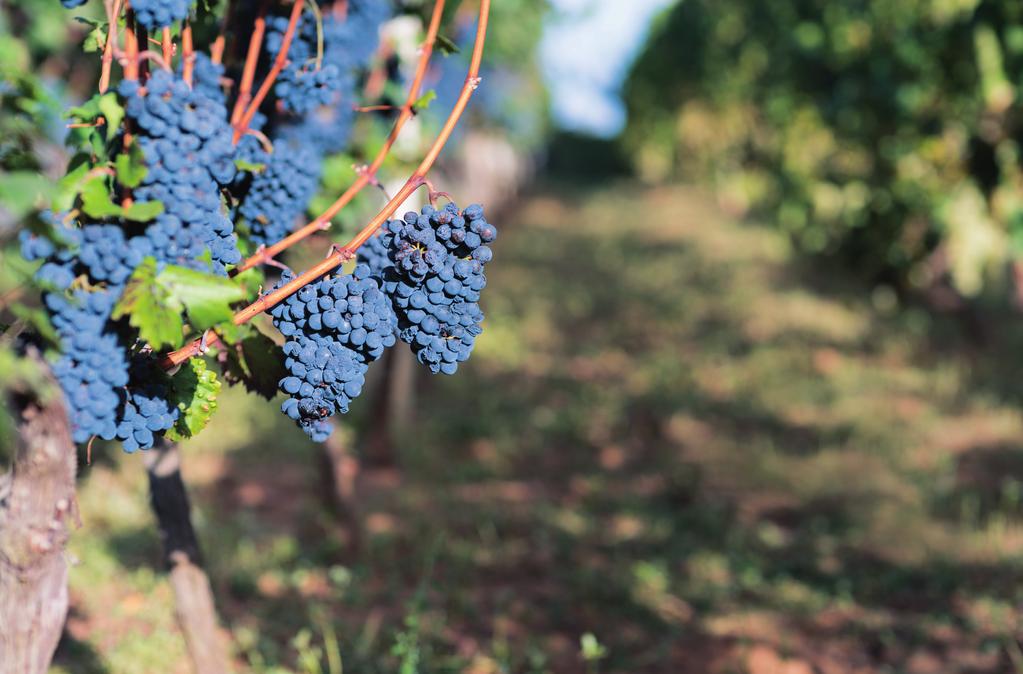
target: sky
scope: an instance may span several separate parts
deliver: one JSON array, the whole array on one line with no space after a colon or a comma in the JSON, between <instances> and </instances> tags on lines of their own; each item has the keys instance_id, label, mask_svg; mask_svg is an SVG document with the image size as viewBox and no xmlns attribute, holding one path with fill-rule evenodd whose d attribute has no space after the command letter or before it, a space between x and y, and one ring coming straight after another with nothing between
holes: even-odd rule
<instances>
[{"instance_id":1,"label":"sky","mask_svg":"<svg viewBox=\"0 0 1023 674\"><path fill-rule=\"evenodd\" d=\"M613 137L623 128L626 116L619 92L629 67L643 44L653 18L664 8L672 4L675 0L552 0L555 10L547 23L541 45L541 55L545 77L552 97L552 111L555 123L562 128L603 137Z\"/></svg>"}]
</instances>

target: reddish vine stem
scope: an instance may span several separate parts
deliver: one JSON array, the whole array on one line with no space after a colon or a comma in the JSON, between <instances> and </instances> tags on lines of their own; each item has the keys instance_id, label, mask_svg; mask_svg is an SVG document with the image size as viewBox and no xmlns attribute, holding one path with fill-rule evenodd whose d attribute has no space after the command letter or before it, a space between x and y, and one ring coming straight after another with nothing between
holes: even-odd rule
<instances>
[{"instance_id":1,"label":"reddish vine stem","mask_svg":"<svg viewBox=\"0 0 1023 674\"><path fill-rule=\"evenodd\" d=\"M193 77L195 61L195 54L194 50L192 29L190 23L186 21L183 26L182 31L182 73L184 81L191 87L193 82Z\"/></svg>"},{"instance_id":2,"label":"reddish vine stem","mask_svg":"<svg viewBox=\"0 0 1023 674\"><path fill-rule=\"evenodd\" d=\"M254 22L242 75L239 85L238 96L235 103L230 121L233 127L239 122L251 98L251 91L262 47L266 22L265 16L268 8L268 0L264 1Z\"/></svg>"},{"instance_id":3,"label":"reddish vine stem","mask_svg":"<svg viewBox=\"0 0 1023 674\"><path fill-rule=\"evenodd\" d=\"M244 134L252 119L267 96L277 77L286 65L288 53L300 18L304 7L304 0L296 0L293 6L286 31L283 36L281 45L272 65L271 69L261 84L259 89L235 127L233 141L236 144Z\"/></svg>"},{"instance_id":4,"label":"reddish vine stem","mask_svg":"<svg viewBox=\"0 0 1023 674\"><path fill-rule=\"evenodd\" d=\"M459 96L444 125L422 161L400 190L392 197L381 211L347 244L334 252L321 262L274 291L262 296L233 316L233 324L240 325L280 303L303 287L318 280L354 256L356 250L371 237L393 214L398 207L417 189L424 184L424 179L453 133L480 81L479 75L490 12L490 0L481 0L476 34L471 61L466 79ZM197 340L165 356L162 363L168 369L178 365L201 352L202 348L212 345L218 340L215 334L204 340Z\"/></svg>"},{"instance_id":5,"label":"reddish vine stem","mask_svg":"<svg viewBox=\"0 0 1023 674\"><path fill-rule=\"evenodd\" d=\"M113 5L108 4L108 30L101 65L101 72L99 84L99 93L104 93L108 90L111 77L112 66L114 59L114 48L117 37L117 23L121 10L122 0L113 0Z\"/></svg>"},{"instance_id":6,"label":"reddish vine stem","mask_svg":"<svg viewBox=\"0 0 1023 674\"><path fill-rule=\"evenodd\" d=\"M174 47L169 27L163 27L161 35L161 41L162 57L165 63L169 65L172 62Z\"/></svg>"},{"instance_id":7,"label":"reddish vine stem","mask_svg":"<svg viewBox=\"0 0 1023 674\"><path fill-rule=\"evenodd\" d=\"M135 27L134 13L129 10L127 17L125 44L124 79L131 81L139 79L139 42Z\"/></svg>"},{"instance_id":8,"label":"reddish vine stem","mask_svg":"<svg viewBox=\"0 0 1023 674\"><path fill-rule=\"evenodd\" d=\"M212 63L219 66L222 62L226 44L226 38L227 28L231 21L234 4L232 0L228 0L227 4L219 29L218 34L210 48L210 55Z\"/></svg>"},{"instance_id":9,"label":"reddish vine stem","mask_svg":"<svg viewBox=\"0 0 1023 674\"><path fill-rule=\"evenodd\" d=\"M436 0L425 40L422 46L418 64L405 103L387 138L370 165L362 171L351 186L323 213L309 223L275 244L269 246L245 260L237 269L238 273L263 263L316 232L322 231L330 226L330 222L343 208L347 206L364 187L375 182L376 173L382 165L405 125L414 114L413 105L418 100L439 30L445 4L445 0Z\"/></svg>"}]
</instances>

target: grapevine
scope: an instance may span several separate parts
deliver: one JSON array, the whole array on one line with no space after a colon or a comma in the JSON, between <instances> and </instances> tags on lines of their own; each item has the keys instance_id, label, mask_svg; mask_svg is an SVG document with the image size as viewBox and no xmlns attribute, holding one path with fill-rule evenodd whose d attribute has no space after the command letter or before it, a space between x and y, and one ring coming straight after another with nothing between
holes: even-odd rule
<instances>
[{"instance_id":1,"label":"grapevine","mask_svg":"<svg viewBox=\"0 0 1023 674\"><path fill-rule=\"evenodd\" d=\"M352 135L361 78L373 65L380 27L396 10L388 0L353 0L313 4L298 0L279 10L267 1L257 10L230 12L207 54L192 45L192 4L186 0L107 2L110 23L103 48L99 95L73 113L81 151L70 169L48 230L22 233L23 257L41 262L36 277L60 343L53 369L68 402L75 441L120 440L126 452L152 447L162 435L178 441L200 432L217 407L220 381L204 359L212 348L227 353L258 342L272 354L277 346L245 324L267 311L285 344L277 352L286 372L277 386L287 397L281 409L318 442L330 435L330 416L346 413L361 391L368 368L388 349L404 341L431 372L453 374L469 356L482 328L479 301L496 229L484 219L481 206L432 208L392 221L393 213L425 180L477 87L490 3L482 0L472 60L460 97L419 166L382 210L345 246L334 246L321 263L300 274L287 269L269 292L232 314L232 309L264 275L260 268L314 232L323 230L365 185L373 183L399 133L413 115L443 16L444 0L436 1L406 99L383 146L333 206L301 228L293 229L318 189L324 159L360 141ZM245 373L224 371L229 383L255 376L250 367ZM363 244L362 260L349 275L345 265ZM248 40L248 46L229 44L224 35ZM149 33L158 37L156 52L147 50ZM61 0L69 10L83 1ZM189 332L202 335L182 345ZM235 361L217 357L225 368Z\"/></svg>"}]
</instances>

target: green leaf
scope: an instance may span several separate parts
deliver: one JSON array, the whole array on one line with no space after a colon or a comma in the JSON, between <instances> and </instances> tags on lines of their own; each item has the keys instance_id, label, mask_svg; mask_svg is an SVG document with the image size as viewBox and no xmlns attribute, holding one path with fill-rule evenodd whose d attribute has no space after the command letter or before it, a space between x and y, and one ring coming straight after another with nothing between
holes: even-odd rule
<instances>
[{"instance_id":1,"label":"green leaf","mask_svg":"<svg viewBox=\"0 0 1023 674\"><path fill-rule=\"evenodd\" d=\"M122 215L123 209L112 200L109 186L104 176L96 176L86 182L81 191L83 211L88 215L97 219Z\"/></svg>"},{"instance_id":2,"label":"green leaf","mask_svg":"<svg viewBox=\"0 0 1023 674\"><path fill-rule=\"evenodd\" d=\"M42 208L49 199L54 187L53 183L41 174L33 171L15 171L8 173L0 173L0 201L16 220L20 219L37 208Z\"/></svg>"},{"instance_id":3,"label":"green leaf","mask_svg":"<svg viewBox=\"0 0 1023 674\"><path fill-rule=\"evenodd\" d=\"M93 121L101 114L99 104L101 94L96 94L81 105L73 107L67 110L64 117L76 119L82 122L89 122Z\"/></svg>"},{"instance_id":4,"label":"green leaf","mask_svg":"<svg viewBox=\"0 0 1023 674\"><path fill-rule=\"evenodd\" d=\"M460 53L460 50L454 41L442 34L438 34L436 40L438 46L444 54L448 55Z\"/></svg>"},{"instance_id":5,"label":"green leaf","mask_svg":"<svg viewBox=\"0 0 1023 674\"><path fill-rule=\"evenodd\" d=\"M139 222L147 222L164 212L164 204L159 201L151 201L149 202L136 202L127 208L122 209L124 217L129 220Z\"/></svg>"},{"instance_id":6,"label":"green leaf","mask_svg":"<svg viewBox=\"0 0 1023 674\"><path fill-rule=\"evenodd\" d=\"M82 188L86 176L91 168L89 155L83 153L75 156L72 160L68 172L57 184L54 192L52 204L54 211L61 212L70 210Z\"/></svg>"},{"instance_id":7,"label":"green leaf","mask_svg":"<svg viewBox=\"0 0 1023 674\"><path fill-rule=\"evenodd\" d=\"M142 340L147 341L155 350L166 346L176 348L183 343L183 323L180 313L183 307L172 295L169 290L158 282L155 258L147 257L136 269L130 278L114 310L113 319L129 316L129 324L138 329Z\"/></svg>"},{"instance_id":8,"label":"green leaf","mask_svg":"<svg viewBox=\"0 0 1023 674\"><path fill-rule=\"evenodd\" d=\"M266 163L251 162L247 160L238 158L234 160L235 165L239 170L252 173L262 173L266 168Z\"/></svg>"},{"instance_id":9,"label":"green leaf","mask_svg":"<svg viewBox=\"0 0 1023 674\"><path fill-rule=\"evenodd\" d=\"M414 112L419 112L428 109L432 101L434 101L437 97L435 90L430 89L412 104L412 108Z\"/></svg>"},{"instance_id":10,"label":"green leaf","mask_svg":"<svg viewBox=\"0 0 1023 674\"><path fill-rule=\"evenodd\" d=\"M129 188L134 188L138 186L146 175L148 171L140 150L138 144L133 144L130 151L118 155L115 161L115 165L118 181L123 185Z\"/></svg>"},{"instance_id":11,"label":"green leaf","mask_svg":"<svg viewBox=\"0 0 1023 674\"><path fill-rule=\"evenodd\" d=\"M102 50L106 43L107 23L94 21L85 17L75 17L76 21L87 24L92 28L86 37L82 47L84 52L93 53Z\"/></svg>"},{"instance_id":12,"label":"green leaf","mask_svg":"<svg viewBox=\"0 0 1023 674\"><path fill-rule=\"evenodd\" d=\"M204 330L219 323L230 321L233 315L230 304L245 298L244 290L235 282L227 278L172 265L168 265L157 277L156 281L172 298L184 306L192 327L198 330Z\"/></svg>"},{"instance_id":13,"label":"green leaf","mask_svg":"<svg viewBox=\"0 0 1023 674\"><path fill-rule=\"evenodd\" d=\"M259 332L254 332L239 342L226 344L220 358L224 379L231 384L242 383L248 391L255 393L269 400L278 394L278 382L286 375L283 363L285 359L280 347L264 334Z\"/></svg>"},{"instance_id":14,"label":"green leaf","mask_svg":"<svg viewBox=\"0 0 1023 674\"><path fill-rule=\"evenodd\" d=\"M185 440L195 436L207 426L218 406L217 398L222 386L214 371L208 369L205 359L200 358L192 358L172 377L170 401L180 410L180 415L174 426L166 432L166 437L173 441Z\"/></svg>"},{"instance_id":15,"label":"green leaf","mask_svg":"<svg viewBox=\"0 0 1023 674\"><path fill-rule=\"evenodd\" d=\"M106 139L109 141L116 135L125 116L125 111L118 99L116 94L111 92L105 94L99 99L98 106L99 110L106 120Z\"/></svg>"}]
</instances>

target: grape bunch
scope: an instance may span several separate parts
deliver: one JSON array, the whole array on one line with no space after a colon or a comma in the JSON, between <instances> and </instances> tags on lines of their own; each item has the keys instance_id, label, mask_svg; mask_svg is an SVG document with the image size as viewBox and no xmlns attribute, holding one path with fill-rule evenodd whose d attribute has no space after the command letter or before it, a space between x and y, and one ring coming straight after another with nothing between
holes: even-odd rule
<instances>
[{"instance_id":1,"label":"grape bunch","mask_svg":"<svg viewBox=\"0 0 1023 674\"><path fill-rule=\"evenodd\" d=\"M202 52L196 52L193 56L193 89L206 98L224 105L226 100L221 80L225 74L225 67L221 64L217 64L206 54Z\"/></svg>"},{"instance_id":2,"label":"grape bunch","mask_svg":"<svg viewBox=\"0 0 1023 674\"><path fill-rule=\"evenodd\" d=\"M277 242L289 233L297 218L303 214L319 183L321 159L317 152L302 144L280 139L273 146L273 152L266 152L255 136L247 135L240 140L237 155L250 163L263 166L250 175L242 175L236 183L235 192L244 194L237 212L248 222L250 240L256 244L269 244Z\"/></svg>"},{"instance_id":3,"label":"grape bunch","mask_svg":"<svg viewBox=\"0 0 1023 674\"><path fill-rule=\"evenodd\" d=\"M469 359L477 337L482 331L483 314L478 303L481 291L487 283L483 268L493 257L489 245L497 236L497 229L486 221L481 205L472 205L461 212L453 202L441 209L425 206L420 213L407 212L402 220L389 220L375 247L387 246L389 264L383 268L382 276L385 288L392 300L397 315L400 338L411 346L420 363L428 366L433 373L455 374L459 363ZM374 256L379 266L379 251Z\"/></svg>"},{"instance_id":4,"label":"grape bunch","mask_svg":"<svg viewBox=\"0 0 1023 674\"><path fill-rule=\"evenodd\" d=\"M274 89L275 100L253 119L250 128L264 130L272 142L272 152L262 147L255 137L245 136L238 145L238 158L263 168L240 175L231 190L239 202L237 213L246 221L252 243L268 245L277 242L289 233L297 218L305 212L319 185L324 155L346 150L354 118L355 89L358 71L367 64L378 44L380 25L394 12L390 0L348 0L345 16L340 19L328 2L322 4L323 17L319 27L312 13L302 14L288 52L288 63L278 77ZM264 49L270 60L280 52L289 21L287 16L268 18Z\"/></svg>"},{"instance_id":5,"label":"grape bunch","mask_svg":"<svg viewBox=\"0 0 1023 674\"><path fill-rule=\"evenodd\" d=\"M236 174L231 130L223 103L189 87L182 79L165 70L158 70L149 78L143 95L137 81L123 81L118 89L125 101L125 111L137 130L136 140L143 153L148 171L140 187L135 190L135 198L142 201L161 201L166 209L146 230L158 261L202 270L209 264L215 273L226 274L225 265L237 264L241 259L231 221L225 215L220 196L220 187L231 184ZM203 259L208 250L210 263Z\"/></svg>"},{"instance_id":6,"label":"grape bunch","mask_svg":"<svg viewBox=\"0 0 1023 674\"><path fill-rule=\"evenodd\" d=\"M378 45L380 25L393 14L394 8L390 0L349 0L343 17L325 10L322 22L322 54L318 42L316 21L309 15L302 16L289 50L289 64L281 74L275 89L275 94L286 112L275 132L275 136L299 142L322 154L346 151L355 115L356 87L359 71L367 66ZM288 22L283 16L268 22L266 49L270 56L275 56L280 49Z\"/></svg>"},{"instance_id":7,"label":"grape bunch","mask_svg":"<svg viewBox=\"0 0 1023 674\"><path fill-rule=\"evenodd\" d=\"M138 22L148 30L155 31L171 25L188 17L191 5L191 0L132 0L131 7L135 11Z\"/></svg>"},{"instance_id":8,"label":"grape bunch","mask_svg":"<svg viewBox=\"0 0 1023 674\"><path fill-rule=\"evenodd\" d=\"M394 344L397 321L389 301L366 265L358 265L353 274L330 276L305 287L270 311L275 325L287 339L284 348L289 376L281 380L280 389L291 397L282 404L282 411L296 422L315 441L324 441L331 432L329 417L336 413L347 413L351 401L361 393L368 364L382 355L384 349ZM282 284L292 279L287 271L282 278Z\"/></svg>"},{"instance_id":9,"label":"grape bunch","mask_svg":"<svg viewBox=\"0 0 1023 674\"><path fill-rule=\"evenodd\" d=\"M318 107L330 104L340 85L341 71L336 63L325 60L318 52L317 22L311 15L303 15L298 24L287 54L288 64L281 72L275 85L274 92L285 111L302 115ZM276 57L282 46L285 33L289 24L289 17L277 16L267 20L266 51L272 57ZM334 21L329 16L321 25ZM326 45L326 34L324 34L324 45Z\"/></svg>"},{"instance_id":10,"label":"grape bunch","mask_svg":"<svg viewBox=\"0 0 1023 674\"><path fill-rule=\"evenodd\" d=\"M146 383L141 389L128 385L133 379L131 372L139 367L131 362L123 335L111 317L115 304L132 272L152 250L150 241L141 235L126 239L121 227L104 224L87 224L79 229L58 227L62 242L59 247L44 237L25 232L21 234L22 254L28 260L46 259L36 274L39 282L50 290L44 294L44 301L61 342L62 355L52 368L68 403L74 441L84 442L94 435L107 440L121 439L127 451L152 445L154 432L164 431L174 423L177 413L156 395L147 394L144 389L158 386L163 374L149 371L133 380Z\"/></svg>"}]
</instances>

